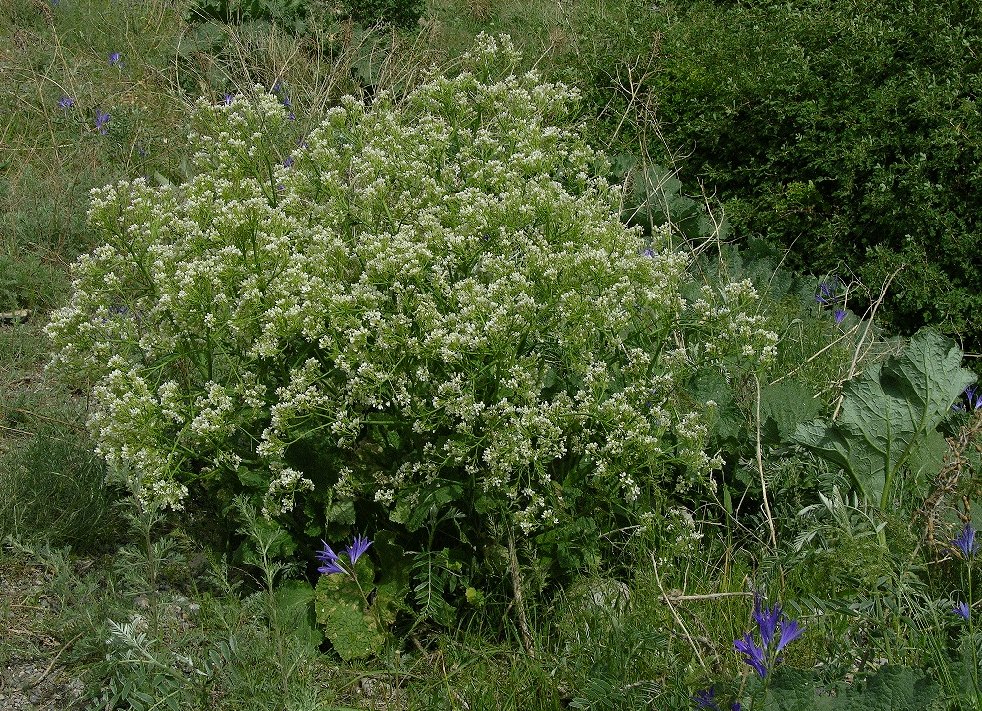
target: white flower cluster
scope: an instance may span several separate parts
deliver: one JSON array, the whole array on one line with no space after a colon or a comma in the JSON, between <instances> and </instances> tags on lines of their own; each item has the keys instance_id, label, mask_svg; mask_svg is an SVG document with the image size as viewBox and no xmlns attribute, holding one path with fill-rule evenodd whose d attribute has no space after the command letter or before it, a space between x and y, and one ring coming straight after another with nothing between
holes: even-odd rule
<instances>
[{"instance_id":1,"label":"white flower cluster","mask_svg":"<svg viewBox=\"0 0 982 711\"><path fill-rule=\"evenodd\" d=\"M297 493L305 491L314 491L314 486L313 482L294 469L284 468L277 477L270 482L266 495L262 513L266 517L272 518L289 512L293 510Z\"/></svg>"},{"instance_id":2,"label":"white flower cluster","mask_svg":"<svg viewBox=\"0 0 982 711\"><path fill-rule=\"evenodd\" d=\"M701 297L690 304L691 314L696 323L697 331L704 333L704 338L694 341L693 348L702 357L712 362L722 363L728 358L749 359L765 366L774 361L777 355L778 334L768 327L768 320L759 310L760 299L750 279L737 282L729 282L715 287L707 284L701 287Z\"/></svg>"},{"instance_id":3,"label":"white flower cluster","mask_svg":"<svg viewBox=\"0 0 982 711\"><path fill-rule=\"evenodd\" d=\"M679 294L688 263L659 232L653 245L618 220L619 190L595 174L603 161L568 124L576 92L531 74L487 81L466 70L457 77L434 79L399 105L382 95L370 110L350 97L333 110L285 164L271 138L286 120L283 107L271 97L200 107L195 176L181 187L157 188L138 180L93 192L91 222L107 242L75 265L72 301L54 315L47 329L56 349L51 364L94 386L95 408L89 421L101 454L158 505L178 507L192 482L203 487L226 478L262 497L269 517L289 512L301 497L360 497L387 506L417 502L427 484L450 480L513 514L525 532L552 526L571 513L570 491L591 506L629 507L688 468L688 480L706 482L713 463L702 451L708 433L698 414L681 409L678 388L685 359L660 356L676 341L685 305ZM756 357L768 357L774 336L732 302L752 298L745 284L725 285L691 307L716 337L752 347ZM318 452L334 471L305 470L297 451ZM511 47L488 42L471 60L479 69L489 51L509 59Z\"/></svg>"}]
</instances>

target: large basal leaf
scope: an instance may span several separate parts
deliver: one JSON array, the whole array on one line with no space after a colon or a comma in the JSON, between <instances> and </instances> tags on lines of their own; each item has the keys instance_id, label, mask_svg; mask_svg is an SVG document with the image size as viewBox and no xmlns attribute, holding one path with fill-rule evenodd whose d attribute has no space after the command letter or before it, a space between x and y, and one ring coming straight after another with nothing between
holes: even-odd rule
<instances>
[{"instance_id":1,"label":"large basal leaf","mask_svg":"<svg viewBox=\"0 0 982 711\"><path fill-rule=\"evenodd\" d=\"M787 381L763 386L760 395L760 417L764 437L774 442L785 442L794 436L798 425L815 417L820 413L820 402L816 399L814 391L804 383L796 381Z\"/></svg>"},{"instance_id":2,"label":"large basal leaf","mask_svg":"<svg viewBox=\"0 0 982 711\"><path fill-rule=\"evenodd\" d=\"M936 428L949 413L952 403L976 377L960 366L962 355L960 350L934 331L924 330L915 335L902 355L871 367L858 378L845 384L840 418L836 421L817 420L799 425L793 439L823 457L843 467L866 499L885 509L890 503L892 490L899 472L907 466L917 481L939 464L943 454Z\"/></svg>"},{"instance_id":3,"label":"large basal leaf","mask_svg":"<svg viewBox=\"0 0 982 711\"><path fill-rule=\"evenodd\" d=\"M316 624L316 617L314 607L314 590L307 582L295 580L287 580L278 587L275 592L275 602L277 613L282 624L291 631L292 635L315 652L323 640L323 634Z\"/></svg>"},{"instance_id":4,"label":"large basal leaf","mask_svg":"<svg viewBox=\"0 0 982 711\"><path fill-rule=\"evenodd\" d=\"M322 575L315 588L314 597L317 621L324 627L325 633L338 655L346 661L371 657L381 649L385 639L385 631L369 605L368 594L373 590L374 570L367 557L361 557L354 568L357 580L345 574Z\"/></svg>"},{"instance_id":5,"label":"large basal leaf","mask_svg":"<svg viewBox=\"0 0 982 711\"><path fill-rule=\"evenodd\" d=\"M399 610L405 609L404 600L407 591L409 570L403 550L391 542L389 535L383 534L375 540L376 550L384 565L380 579L376 577L375 568L367 555L360 557L354 567L355 577L338 573L321 575L312 595L317 622L324 627L324 633L340 657L346 661L371 657L379 652L389 635L389 628L395 621Z\"/></svg>"}]
</instances>

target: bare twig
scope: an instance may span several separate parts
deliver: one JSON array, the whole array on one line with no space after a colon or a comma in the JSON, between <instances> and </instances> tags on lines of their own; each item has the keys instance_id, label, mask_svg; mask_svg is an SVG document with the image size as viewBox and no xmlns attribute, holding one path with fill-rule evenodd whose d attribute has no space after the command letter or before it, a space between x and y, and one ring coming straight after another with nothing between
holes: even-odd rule
<instances>
[{"instance_id":1,"label":"bare twig","mask_svg":"<svg viewBox=\"0 0 982 711\"><path fill-rule=\"evenodd\" d=\"M762 460L761 429L760 404L761 398L761 389L759 380L754 373L754 380L756 388L756 397L755 401L756 409L756 458L762 491L764 508L769 528L772 547L777 550L776 531L769 504L767 489Z\"/></svg>"},{"instance_id":2,"label":"bare twig","mask_svg":"<svg viewBox=\"0 0 982 711\"><path fill-rule=\"evenodd\" d=\"M753 597L753 592L739 591L741 592L725 592L705 594L687 595L669 595L668 597L674 602L698 601L719 599L735 597Z\"/></svg>"},{"instance_id":3,"label":"bare twig","mask_svg":"<svg viewBox=\"0 0 982 711\"><path fill-rule=\"evenodd\" d=\"M37 686L49 675L60 658L65 651L74 644L77 640L81 638L83 633L80 632L65 644L61 648L51 661L44 671L33 681L25 688L31 689Z\"/></svg>"},{"instance_id":4,"label":"bare twig","mask_svg":"<svg viewBox=\"0 0 982 711\"><path fill-rule=\"evenodd\" d=\"M874 316L885 297L890 284L895 277L903 268L903 265L890 274L885 281L881 289L879 296L872 306L869 311L869 317L866 323L866 327L856 347L846 380L851 379L855 374L856 366L861 357L861 352L872 327ZM840 411L844 396L844 393L840 393L831 420L836 420Z\"/></svg>"},{"instance_id":5,"label":"bare twig","mask_svg":"<svg viewBox=\"0 0 982 711\"><path fill-rule=\"evenodd\" d=\"M709 671L696 642L689 631L681 617L672 603L672 598L666 593L659 576L656 556L652 552L651 559L657 584L661 592L663 598L670 611L683 632L704 671Z\"/></svg>"}]
</instances>

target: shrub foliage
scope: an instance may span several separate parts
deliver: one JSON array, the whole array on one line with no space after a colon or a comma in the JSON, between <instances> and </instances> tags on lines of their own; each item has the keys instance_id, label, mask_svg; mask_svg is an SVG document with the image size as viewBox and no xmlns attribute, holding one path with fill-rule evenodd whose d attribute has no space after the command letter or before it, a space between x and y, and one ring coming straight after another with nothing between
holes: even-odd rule
<instances>
[{"instance_id":1,"label":"shrub foliage","mask_svg":"<svg viewBox=\"0 0 982 711\"><path fill-rule=\"evenodd\" d=\"M438 536L468 560L498 560L505 529L530 536L567 570L596 558L601 533L644 523L671 492L709 485L713 460L703 451L708 427L683 389L695 363L736 358L755 362L772 357L776 338L754 312L755 293L749 281L703 289L691 303L680 296L688 258L672 250L664 231L649 239L618 221L620 190L599 177L606 164L570 123L576 93L568 87L499 71L516 63L511 46L486 39L457 78L432 80L399 105L383 96L367 107L348 98L289 156L278 153L289 122L277 99L265 93L199 108L193 176L186 185L155 187L140 179L94 191L90 220L106 244L77 261L71 302L52 316L53 365L92 389L94 407L89 422L102 456L151 505L178 508L200 496L226 507L243 493L300 540L390 529L401 541L433 547Z\"/></svg>"},{"instance_id":2,"label":"shrub foliage","mask_svg":"<svg viewBox=\"0 0 982 711\"><path fill-rule=\"evenodd\" d=\"M980 123L977 102L982 79L978 57L982 19L977 3L886 2L705 2L657 5L627 0L634 22L629 33L615 21L597 33L610 35L609 43L584 59L596 102L612 108L613 121L620 127L622 112L637 104L647 107L642 122L649 134L654 121L668 151L682 155L681 176L689 191L704 185L725 202L726 213L737 237L764 237L789 251L789 266L822 274L846 265L875 290L892 272L903 266L880 313L892 328L909 334L926 324L964 335L975 350L982 341L978 255L982 250L979 201Z\"/></svg>"}]
</instances>

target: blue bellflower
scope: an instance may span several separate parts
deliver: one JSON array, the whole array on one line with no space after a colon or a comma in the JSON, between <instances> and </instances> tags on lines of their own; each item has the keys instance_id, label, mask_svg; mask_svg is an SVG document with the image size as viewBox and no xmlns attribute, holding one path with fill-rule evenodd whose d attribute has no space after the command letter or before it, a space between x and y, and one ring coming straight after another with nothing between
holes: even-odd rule
<instances>
[{"instance_id":1,"label":"blue bellflower","mask_svg":"<svg viewBox=\"0 0 982 711\"><path fill-rule=\"evenodd\" d=\"M763 648L766 649L771 645L779 622L782 616L782 612L780 606L776 604L771 608L762 607L760 599L756 598L754 606L753 617L759 628Z\"/></svg>"},{"instance_id":2,"label":"blue bellflower","mask_svg":"<svg viewBox=\"0 0 982 711\"><path fill-rule=\"evenodd\" d=\"M734 641L734 646L736 650L744 655L744 661L749 665L754 668L761 678L765 678L768 670L765 655L764 647L756 645L750 632L747 632L743 637Z\"/></svg>"},{"instance_id":3,"label":"blue bellflower","mask_svg":"<svg viewBox=\"0 0 982 711\"><path fill-rule=\"evenodd\" d=\"M692 697L692 701L698 709L704 709L710 711L720 711L720 708L716 702L715 691L714 687L710 687L696 692Z\"/></svg>"},{"instance_id":4,"label":"blue bellflower","mask_svg":"<svg viewBox=\"0 0 982 711\"><path fill-rule=\"evenodd\" d=\"M828 305L832 303L836 300L835 291L835 282L831 283L823 282L819 285L819 291L815 298L817 303L824 305Z\"/></svg>"},{"instance_id":5,"label":"blue bellflower","mask_svg":"<svg viewBox=\"0 0 982 711\"><path fill-rule=\"evenodd\" d=\"M73 98L69 96L65 95L58 100L57 104L61 109L67 110L73 107L75 102Z\"/></svg>"},{"instance_id":6,"label":"blue bellflower","mask_svg":"<svg viewBox=\"0 0 982 711\"><path fill-rule=\"evenodd\" d=\"M971 610L966 602L958 602L954 607L953 613L965 620L968 621L971 615Z\"/></svg>"},{"instance_id":7,"label":"blue bellflower","mask_svg":"<svg viewBox=\"0 0 982 711\"><path fill-rule=\"evenodd\" d=\"M101 111L97 111L95 123L95 128L98 130L100 134L104 135L108 133L108 129L106 125L111 118L109 114Z\"/></svg>"},{"instance_id":8,"label":"blue bellflower","mask_svg":"<svg viewBox=\"0 0 982 711\"><path fill-rule=\"evenodd\" d=\"M356 535L351 545L344 550L348 555L353 566L360 557L372 544L372 542L364 536Z\"/></svg>"},{"instance_id":9,"label":"blue bellflower","mask_svg":"<svg viewBox=\"0 0 982 711\"><path fill-rule=\"evenodd\" d=\"M121 66L121 53L117 52L109 54L109 62L110 66L114 66L118 67Z\"/></svg>"},{"instance_id":10,"label":"blue bellflower","mask_svg":"<svg viewBox=\"0 0 982 711\"><path fill-rule=\"evenodd\" d=\"M780 637L775 651L779 653L789 644L802 636L803 630L795 620L783 619L780 629Z\"/></svg>"},{"instance_id":11,"label":"blue bellflower","mask_svg":"<svg viewBox=\"0 0 982 711\"><path fill-rule=\"evenodd\" d=\"M831 291L827 285L823 283L819 288L819 292L816 296L816 302L823 305L827 304L829 299L831 298Z\"/></svg>"},{"instance_id":12,"label":"blue bellflower","mask_svg":"<svg viewBox=\"0 0 982 711\"><path fill-rule=\"evenodd\" d=\"M760 644L756 643L751 632L747 632L743 637L733 641L734 648L744 656L744 661L756 671L761 678L765 678L772 667L778 661L780 652L789 644L802 636L803 630L796 621L786 617L778 603L770 607L765 607L760 598L756 596L752 616L758 628Z\"/></svg>"},{"instance_id":13,"label":"blue bellflower","mask_svg":"<svg viewBox=\"0 0 982 711\"><path fill-rule=\"evenodd\" d=\"M345 569L338 564L338 556L328 544L322 539L323 549L316 554L317 559L325 564L318 568L318 572L323 574L346 573Z\"/></svg>"},{"instance_id":14,"label":"blue bellflower","mask_svg":"<svg viewBox=\"0 0 982 711\"><path fill-rule=\"evenodd\" d=\"M351 545L345 548L343 552L347 554L351 566L350 570L340 562L339 555L322 539L323 549L316 553L316 558L324 564L318 568L318 572L329 575L337 573L353 575L354 566L357 561L373 543L365 536L356 535Z\"/></svg>"},{"instance_id":15,"label":"blue bellflower","mask_svg":"<svg viewBox=\"0 0 982 711\"><path fill-rule=\"evenodd\" d=\"M961 552L964 558L969 559L974 555L978 547L975 539L976 531L971 523L966 523L961 534L952 541L953 545Z\"/></svg>"}]
</instances>

